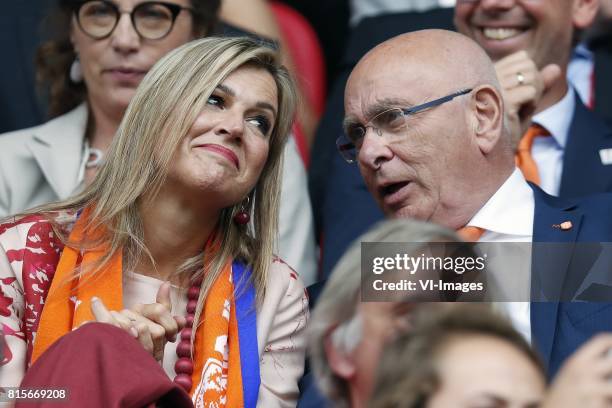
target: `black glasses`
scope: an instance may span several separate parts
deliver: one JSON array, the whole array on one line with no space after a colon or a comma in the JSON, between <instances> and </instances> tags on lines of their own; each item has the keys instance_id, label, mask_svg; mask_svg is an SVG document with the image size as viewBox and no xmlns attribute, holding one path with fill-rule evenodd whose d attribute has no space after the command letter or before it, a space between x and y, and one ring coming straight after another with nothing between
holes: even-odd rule
<instances>
[{"instance_id":1,"label":"black glasses","mask_svg":"<svg viewBox=\"0 0 612 408\"><path fill-rule=\"evenodd\" d=\"M116 27L122 14L126 13L130 15L133 27L140 37L151 40L160 40L169 34L179 13L183 10L193 11L192 9L171 3L153 1L140 3L130 12L120 10L118 6L110 1L104 0L93 0L81 3L75 13L77 24L84 33L95 39L102 39L110 36Z\"/></svg>"},{"instance_id":2,"label":"black glasses","mask_svg":"<svg viewBox=\"0 0 612 408\"><path fill-rule=\"evenodd\" d=\"M404 109L400 108L392 108L381 112L377 114L365 125L360 125L356 124L347 126L343 135L339 137L336 141L337 148L344 159L349 163L355 162L362 144L368 128L372 128L381 137L383 133L396 135L405 131L407 127L407 116L438 106L452 100L456 97L467 94L472 91L472 88L461 90L441 98L430 101L423 104Z\"/></svg>"}]
</instances>

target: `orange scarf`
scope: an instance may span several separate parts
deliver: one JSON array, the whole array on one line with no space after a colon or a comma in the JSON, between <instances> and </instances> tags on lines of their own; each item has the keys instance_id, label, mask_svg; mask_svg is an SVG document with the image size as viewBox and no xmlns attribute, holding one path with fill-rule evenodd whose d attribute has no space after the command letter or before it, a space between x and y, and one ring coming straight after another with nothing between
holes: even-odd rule
<instances>
[{"instance_id":1,"label":"orange scarf","mask_svg":"<svg viewBox=\"0 0 612 408\"><path fill-rule=\"evenodd\" d=\"M192 375L193 385L191 391L191 396L196 407L244 407L238 331L231 262L227 261L222 272L209 291L201 318L202 323L197 326L194 342L194 371ZM108 250L107 246L83 251L66 245L62 253L40 318L32 354L32 363L56 341L64 335L88 321L95 321L91 308L91 300L94 296L100 298L109 310L119 311L123 309L122 281L122 252L115 253L109 262L102 267L95 278L82 278L70 280L70 276L81 265L98 261ZM69 242L82 242L90 211L87 207L83 212L75 224L69 238ZM105 230L103 226L86 234L93 239L103 236ZM210 256L214 249L212 244L205 247L205 256Z\"/></svg>"}]
</instances>

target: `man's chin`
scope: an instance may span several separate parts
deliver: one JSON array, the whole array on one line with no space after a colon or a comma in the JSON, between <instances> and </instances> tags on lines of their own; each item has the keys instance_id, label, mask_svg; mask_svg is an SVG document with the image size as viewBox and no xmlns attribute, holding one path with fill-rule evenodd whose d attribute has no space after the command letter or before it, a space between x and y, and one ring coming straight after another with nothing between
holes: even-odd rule
<instances>
[{"instance_id":1,"label":"man's chin","mask_svg":"<svg viewBox=\"0 0 612 408\"><path fill-rule=\"evenodd\" d=\"M410 206L404 206L393 210L389 209L388 211L384 211L388 218L397 219L424 219L422 215L418 209Z\"/></svg>"}]
</instances>

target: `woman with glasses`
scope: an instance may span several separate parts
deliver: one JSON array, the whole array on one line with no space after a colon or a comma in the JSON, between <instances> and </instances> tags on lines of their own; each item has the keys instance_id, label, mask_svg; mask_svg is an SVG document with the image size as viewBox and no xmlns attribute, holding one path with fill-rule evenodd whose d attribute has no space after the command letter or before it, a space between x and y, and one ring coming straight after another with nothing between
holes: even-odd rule
<instances>
[{"instance_id":1,"label":"woman with glasses","mask_svg":"<svg viewBox=\"0 0 612 408\"><path fill-rule=\"evenodd\" d=\"M33 206L68 197L93 179L99 168L139 83L154 63L171 50L191 40L210 34L217 19L219 0L178 0L137 2L130 0L60 0L48 19L55 38L41 45L38 51L37 72L39 79L49 90L48 107L52 120L42 125L1 136L0 159L0 216L17 213Z\"/></svg>"},{"instance_id":2,"label":"woman with glasses","mask_svg":"<svg viewBox=\"0 0 612 408\"><path fill-rule=\"evenodd\" d=\"M293 82L275 52L251 40L210 38L191 42L163 57L146 75L130 103L100 171L83 192L70 199L45 206L0 225L0 320L4 335L0 383L3 387L18 386L26 372L25 385L50 372L43 382L49 388L60 372L72 381L91 379L94 384L112 384L144 361L135 354L125 355L125 350L137 344L159 363L173 382L190 394L196 406L295 406L304 361L303 334L309 308L303 285L296 273L273 254L277 226L282 154L294 115L296 98ZM119 329L108 338L106 325L92 341L78 343L79 333L95 331L99 324L80 326L90 321L108 323ZM124 367L96 360L83 366L91 354L121 356L130 363ZM72 407L84 395L80 387L71 387ZM150 377L145 369L131 380L136 386ZM107 343L119 341L117 350Z\"/></svg>"},{"instance_id":3,"label":"woman with glasses","mask_svg":"<svg viewBox=\"0 0 612 408\"><path fill-rule=\"evenodd\" d=\"M53 201L65 199L84 188L95 176L138 84L153 64L169 51L189 41L212 34L220 8L221 0L58 0L55 13L48 16L56 37L40 47L38 55L38 77L49 90L49 112L52 120L40 126L0 136L0 217ZM293 140L289 138L285 153L286 168L283 175L282 200L279 242L279 255L312 281L316 267L313 223L307 192L305 171Z\"/></svg>"}]
</instances>

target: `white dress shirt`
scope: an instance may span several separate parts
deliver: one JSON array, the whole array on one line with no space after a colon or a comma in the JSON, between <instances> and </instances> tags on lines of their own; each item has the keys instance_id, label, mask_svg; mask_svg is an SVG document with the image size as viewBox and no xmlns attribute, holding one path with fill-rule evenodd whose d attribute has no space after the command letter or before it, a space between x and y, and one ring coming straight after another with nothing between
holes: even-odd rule
<instances>
[{"instance_id":1,"label":"white dress shirt","mask_svg":"<svg viewBox=\"0 0 612 408\"><path fill-rule=\"evenodd\" d=\"M575 47L572 56L572 58L568 66L567 75L568 80L576 90L582 101L587 107L590 103L592 94L592 78L594 67L594 60L593 53L587 48L585 44L581 43Z\"/></svg>"},{"instance_id":2,"label":"white dress shirt","mask_svg":"<svg viewBox=\"0 0 612 408\"><path fill-rule=\"evenodd\" d=\"M536 137L533 143L531 152L533 158L537 165L541 182L540 186L545 192L558 197L562 172L564 152L568 137L569 131L575 108L575 101L574 90L570 87L567 93L559 102L545 110L533 116L532 122L541 125L550 132L552 137Z\"/></svg>"},{"instance_id":3,"label":"white dress shirt","mask_svg":"<svg viewBox=\"0 0 612 408\"><path fill-rule=\"evenodd\" d=\"M533 235L534 209L535 204L533 191L526 182L520 170L515 168L512 174L487 202L466 225L482 228L486 230L479 240L481 242L531 242ZM530 316L530 302L506 302L499 304L502 310L506 312L517 330L530 342L531 337Z\"/></svg>"}]
</instances>

